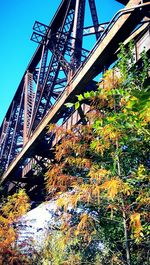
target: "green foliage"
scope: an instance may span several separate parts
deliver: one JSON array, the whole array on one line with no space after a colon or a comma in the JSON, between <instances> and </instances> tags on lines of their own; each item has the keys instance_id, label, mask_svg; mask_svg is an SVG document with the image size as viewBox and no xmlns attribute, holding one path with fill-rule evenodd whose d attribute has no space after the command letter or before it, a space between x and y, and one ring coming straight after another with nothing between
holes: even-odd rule
<instances>
[{"instance_id":1,"label":"green foliage","mask_svg":"<svg viewBox=\"0 0 150 265\"><path fill-rule=\"evenodd\" d=\"M104 75L103 80L99 85L97 91L86 92L82 95L77 96L78 101L75 104L69 103L69 107L75 106L76 111L83 102L89 102L91 108L86 117L87 125L77 125L67 132L57 128L55 129L56 137L62 136L61 143L56 147L55 158L51 163L45 178L47 190L51 197L55 198L59 209L65 213L61 218L62 227L60 232L53 233L46 248L50 253L48 257L53 260L52 264L125 264L148 265L148 238L149 234L148 229L148 208L150 203L149 194L149 176L148 172L149 164L149 145L150 135L149 128L150 116L149 87L146 81L148 74L148 61L144 51L142 55L142 68L138 69L134 61L133 44L130 42L128 50L121 44L117 68L107 71Z\"/></svg>"}]
</instances>

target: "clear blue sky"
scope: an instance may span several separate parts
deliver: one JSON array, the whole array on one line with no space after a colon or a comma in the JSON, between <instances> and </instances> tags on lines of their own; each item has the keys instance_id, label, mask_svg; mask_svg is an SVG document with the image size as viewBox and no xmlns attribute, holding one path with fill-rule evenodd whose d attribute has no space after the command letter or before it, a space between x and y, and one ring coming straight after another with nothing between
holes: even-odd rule
<instances>
[{"instance_id":1,"label":"clear blue sky","mask_svg":"<svg viewBox=\"0 0 150 265\"><path fill-rule=\"evenodd\" d=\"M48 25L54 14L57 8L61 2L61 0L0 0L0 39L1 37L0 46L0 125L4 117L10 104L24 72L34 52L37 47L37 44L29 40L32 34L32 27L35 20L37 20ZM96 0L100 23L110 20L117 11L123 7L122 5L118 3L114 0Z\"/></svg>"}]
</instances>

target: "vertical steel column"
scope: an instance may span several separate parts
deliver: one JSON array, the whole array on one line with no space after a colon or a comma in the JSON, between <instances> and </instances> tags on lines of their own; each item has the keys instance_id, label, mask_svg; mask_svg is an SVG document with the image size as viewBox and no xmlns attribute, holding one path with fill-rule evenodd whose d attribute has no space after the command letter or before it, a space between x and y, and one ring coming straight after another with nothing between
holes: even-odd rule
<instances>
[{"instance_id":1,"label":"vertical steel column","mask_svg":"<svg viewBox=\"0 0 150 265\"><path fill-rule=\"evenodd\" d=\"M73 39L72 44L72 50L73 50L72 54L71 63L74 70L73 70L72 74L78 68L81 63L82 48L83 38L83 29L84 25L85 9L85 0L76 0L75 12L74 19L73 31L72 35Z\"/></svg>"},{"instance_id":2,"label":"vertical steel column","mask_svg":"<svg viewBox=\"0 0 150 265\"><path fill-rule=\"evenodd\" d=\"M20 102L18 106L18 112L16 116L16 120L14 125L13 132L11 140L11 143L7 159L7 167L14 158L14 154L15 156L17 152L17 137L18 139L17 132L18 134L17 130L19 126L20 127L21 119L20 121L20 119L22 115L21 114L21 113L23 109L23 104L24 92L22 91ZM20 129L19 127L19 132L20 130Z\"/></svg>"},{"instance_id":3,"label":"vertical steel column","mask_svg":"<svg viewBox=\"0 0 150 265\"><path fill-rule=\"evenodd\" d=\"M6 120L6 117L3 123L2 134L1 133L0 144L0 159L2 159L4 150L5 148L5 144L7 140L8 136L8 132L9 126L10 126L9 121Z\"/></svg>"},{"instance_id":4,"label":"vertical steel column","mask_svg":"<svg viewBox=\"0 0 150 265\"><path fill-rule=\"evenodd\" d=\"M2 146L5 140L7 132L8 124L9 124L6 119L5 117L3 124L2 125L2 130L0 140L0 154L1 154ZM1 155L0 156L1 159Z\"/></svg>"},{"instance_id":5,"label":"vertical steel column","mask_svg":"<svg viewBox=\"0 0 150 265\"><path fill-rule=\"evenodd\" d=\"M53 31L49 27L43 48L43 50L41 53L41 60L42 64L40 67L40 73L43 71L44 78L40 84L41 79L38 75L37 87L37 91L35 97L34 106L31 125L30 128L30 132L34 130L37 126L40 121L46 113L51 107L54 103L64 87L60 91L57 89L58 81L62 79L63 80L67 80L66 76L67 77L70 70L70 65L66 58L65 58L68 47L70 43L70 38L72 31L73 25L74 9L74 5L71 4L71 0L69 0L64 14L62 16L62 23L56 27L55 31ZM46 51L50 51L51 57L49 62L48 60L48 56L45 56ZM41 66L45 63L45 67ZM45 68L45 71L41 70Z\"/></svg>"},{"instance_id":6,"label":"vertical steel column","mask_svg":"<svg viewBox=\"0 0 150 265\"><path fill-rule=\"evenodd\" d=\"M97 40L100 36L100 32L98 32L98 26L99 24L98 17L96 9L95 0L89 0L89 4L91 12L93 24L94 26L96 38Z\"/></svg>"},{"instance_id":7,"label":"vertical steel column","mask_svg":"<svg viewBox=\"0 0 150 265\"><path fill-rule=\"evenodd\" d=\"M34 99L33 107L32 111L32 115L31 128L33 123L34 122L35 116L37 112L39 101L43 85L44 80L46 75L46 67L48 55L48 50L44 42L41 56L41 60L39 70L37 82L36 93Z\"/></svg>"},{"instance_id":8,"label":"vertical steel column","mask_svg":"<svg viewBox=\"0 0 150 265\"><path fill-rule=\"evenodd\" d=\"M42 86L46 72L46 66L48 54L48 50L46 46L45 45L44 43L43 46L41 58L41 61L39 71L37 83L37 91L40 90L41 85Z\"/></svg>"},{"instance_id":9,"label":"vertical steel column","mask_svg":"<svg viewBox=\"0 0 150 265\"><path fill-rule=\"evenodd\" d=\"M25 76L24 91L24 120L23 137L23 144L25 145L28 140L29 135L28 134L31 122L33 107L34 96L33 85L33 74L27 72Z\"/></svg>"},{"instance_id":10,"label":"vertical steel column","mask_svg":"<svg viewBox=\"0 0 150 265\"><path fill-rule=\"evenodd\" d=\"M8 121L5 122L7 122L7 126L5 131L5 135L4 135L1 143L0 158L2 160L1 164L1 168L3 171L6 167L6 166L9 150L9 140L11 136L10 137L11 127L12 119L14 116L14 100L12 103L10 114Z\"/></svg>"},{"instance_id":11,"label":"vertical steel column","mask_svg":"<svg viewBox=\"0 0 150 265\"><path fill-rule=\"evenodd\" d=\"M6 170L9 165L16 156L20 151L22 147L23 143L23 117L24 119L23 110L23 100L24 96L23 89L21 93L20 92L20 96L21 98L19 100L17 99L12 102L11 107L10 113L8 117L7 118L7 123L6 133L2 143L0 154L0 158L1 162L0 161L2 171Z\"/></svg>"}]
</instances>

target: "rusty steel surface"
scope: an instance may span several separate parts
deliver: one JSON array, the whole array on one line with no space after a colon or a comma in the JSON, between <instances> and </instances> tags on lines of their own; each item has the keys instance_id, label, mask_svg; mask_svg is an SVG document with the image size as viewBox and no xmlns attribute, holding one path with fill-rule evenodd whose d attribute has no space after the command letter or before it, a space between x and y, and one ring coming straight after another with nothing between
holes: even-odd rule
<instances>
[{"instance_id":1,"label":"rusty steel surface","mask_svg":"<svg viewBox=\"0 0 150 265\"><path fill-rule=\"evenodd\" d=\"M110 23L99 24L95 1L89 0L89 5L93 23L91 33L95 32L95 37L97 41L94 47L89 53L83 46L83 39L86 29L83 28L85 13L85 0L80 1L64 0L60 5L52 21L49 26L43 24L39 22L35 22L32 39L40 44L39 45L27 68L1 127L0 145L1 165L2 173L1 182L9 187L8 190L15 189L17 185L24 186L30 190L38 186L32 179L27 177L32 169L32 163L44 165L50 160L51 154L50 148L57 143L56 139L50 141L51 135L47 133L47 127L49 123L53 123L62 124L65 128L69 128L76 123L82 120L83 116L74 111L73 108L66 108L65 103L76 100L76 95L84 91L95 89L96 86L93 80L98 74L102 72L105 66L108 66L115 61L120 42L126 42L131 38L135 38L136 42L136 59L139 60L141 52L145 44L147 53L149 50L149 22L146 22L134 32L135 29L145 16L150 9L150 2L141 5L139 0L130 0L125 8L119 11L113 18Z\"/></svg>"}]
</instances>

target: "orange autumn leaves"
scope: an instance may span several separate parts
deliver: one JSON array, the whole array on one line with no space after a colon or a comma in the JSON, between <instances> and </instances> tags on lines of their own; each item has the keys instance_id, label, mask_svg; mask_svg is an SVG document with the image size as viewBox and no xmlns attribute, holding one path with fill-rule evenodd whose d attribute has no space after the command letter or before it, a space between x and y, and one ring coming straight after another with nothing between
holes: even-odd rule
<instances>
[{"instance_id":1,"label":"orange autumn leaves","mask_svg":"<svg viewBox=\"0 0 150 265\"><path fill-rule=\"evenodd\" d=\"M29 199L24 190L19 190L19 192L11 196L8 196L7 201L3 203L1 208L0 211L0 254L3 254L3 251L7 251L7 250L11 249L12 245L10 244L14 243L17 237L17 232L13 225L14 225L16 221L30 209L30 206Z\"/></svg>"},{"instance_id":2,"label":"orange autumn leaves","mask_svg":"<svg viewBox=\"0 0 150 265\"><path fill-rule=\"evenodd\" d=\"M141 138L147 134L147 128L144 132L143 123L146 128L148 126L145 122L147 115L147 108L137 110L135 107L140 106L140 99L132 95L130 87L126 89L122 86L123 78L116 71L110 70L105 75L96 92L92 91L92 93L88 92L79 97L82 99L90 100L91 107L85 118L88 123L74 126L71 130L66 131L61 127L50 125L50 130L55 130L56 138L60 140L60 144L56 146L54 163L51 164L49 169L46 174L46 185L48 193L56 197L58 207L63 207L66 212L69 207L76 208L81 203L100 208L105 203L105 210L110 212L111 219L113 216L113 211L118 212L122 215L125 211L127 216L127 222L130 224L129 228L134 239L142 237L142 222L143 214L140 213L147 203L147 199L144 203L140 197L142 192L139 188L138 192L133 184L135 176L140 170L141 164L136 170L134 167L130 169L132 162L128 162L128 158L122 149L127 147L129 141L130 144L133 136L133 144L136 138ZM124 159L127 161L130 173L129 176L124 175L127 170ZM86 222L85 215L84 219L79 222L77 226L79 228L83 220ZM143 190L143 196L147 197L147 193ZM80 235L80 229L77 229L77 234ZM140 141L135 145L141 145ZM133 204L129 201L135 200Z\"/></svg>"}]
</instances>

